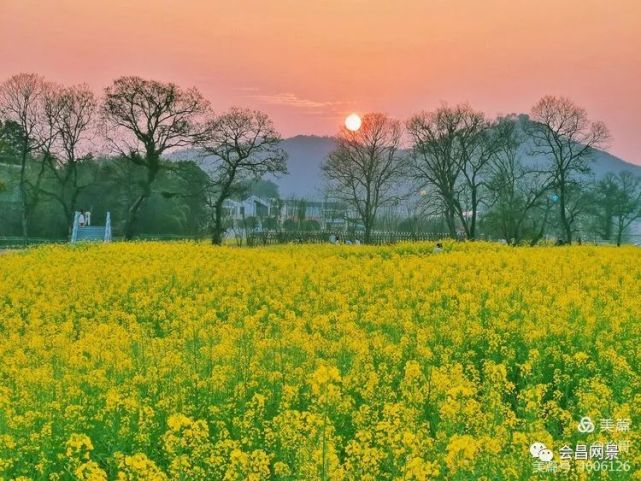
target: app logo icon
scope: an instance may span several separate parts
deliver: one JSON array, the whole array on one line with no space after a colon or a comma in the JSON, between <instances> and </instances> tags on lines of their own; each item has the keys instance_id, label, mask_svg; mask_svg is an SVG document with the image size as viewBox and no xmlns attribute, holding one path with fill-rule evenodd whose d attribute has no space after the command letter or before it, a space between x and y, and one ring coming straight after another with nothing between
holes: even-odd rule
<instances>
[{"instance_id":1,"label":"app logo icon","mask_svg":"<svg viewBox=\"0 0 641 481\"><path fill-rule=\"evenodd\" d=\"M553 452L547 448L543 449L539 452L539 459L544 462L548 462L552 460L553 458Z\"/></svg>"},{"instance_id":2,"label":"app logo icon","mask_svg":"<svg viewBox=\"0 0 641 481\"><path fill-rule=\"evenodd\" d=\"M538 442L534 442L530 447L530 452L533 458L537 458L541 461L546 462L550 462L553 458L553 452L546 447L544 443Z\"/></svg>"},{"instance_id":3,"label":"app logo icon","mask_svg":"<svg viewBox=\"0 0 641 481\"><path fill-rule=\"evenodd\" d=\"M578 428L577 428L580 433L590 433L594 432L595 428L595 426L593 422L590 417L586 416L585 416L580 419L580 420L578 424Z\"/></svg>"},{"instance_id":4,"label":"app logo icon","mask_svg":"<svg viewBox=\"0 0 641 481\"><path fill-rule=\"evenodd\" d=\"M546 448L544 444L539 442L534 442L530 447L530 452L532 456L533 457L537 458L539 457L540 451Z\"/></svg>"}]
</instances>

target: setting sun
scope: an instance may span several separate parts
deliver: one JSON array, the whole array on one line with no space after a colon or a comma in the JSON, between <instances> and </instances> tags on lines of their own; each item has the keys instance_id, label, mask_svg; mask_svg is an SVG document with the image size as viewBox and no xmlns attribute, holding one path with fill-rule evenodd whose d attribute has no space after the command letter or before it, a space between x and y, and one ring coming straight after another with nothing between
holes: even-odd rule
<instances>
[{"instance_id":1,"label":"setting sun","mask_svg":"<svg viewBox=\"0 0 641 481\"><path fill-rule=\"evenodd\" d=\"M346 117L345 121L345 125L348 130L353 131L357 131L361 126L362 121L359 115L355 113L353 113Z\"/></svg>"}]
</instances>

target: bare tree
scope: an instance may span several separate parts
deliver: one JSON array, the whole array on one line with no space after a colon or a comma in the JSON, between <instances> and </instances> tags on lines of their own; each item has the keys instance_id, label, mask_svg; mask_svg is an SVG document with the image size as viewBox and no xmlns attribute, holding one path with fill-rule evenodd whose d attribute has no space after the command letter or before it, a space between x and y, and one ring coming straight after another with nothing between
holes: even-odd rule
<instances>
[{"instance_id":1,"label":"bare tree","mask_svg":"<svg viewBox=\"0 0 641 481\"><path fill-rule=\"evenodd\" d=\"M43 92L41 102L42 114L38 129L39 133L39 146L32 156L32 162L35 170L31 176L29 176L27 183L29 187L29 200L30 210L33 211L40 200L42 195L48 193L45 188L49 167L54 163L55 155L55 147L58 137L58 131L55 124L59 114L61 106L58 100L63 89L60 85L52 83L47 83Z\"/></svg>"},{"instance_id":2,"label":"bare tree","mask_svg":"<svg viewBox=\"0 0 641 481\"><path fill-rule=\"evenodd\" d=\"M618 187L618 195L616 196L617 202L615 203L614 214L617 232L616 238L617 246L621 245L623 238L625 232L633 222L641 218L641 178L635 176L629 172L621 172L615 178L615 182Z\"/></svg>"},{"instance_id":3,"label":"bare tree","mask_svg":"<svg viewBox=\"0 0 641 481\"><path fill-rule=\"evenodd\" d=\"M213 118L207 125L206 136L202 146L206 156L204 160L204 169L210 176L211 182L208 189L208 197L213 216L212 243L221 245L224 235L224 201L244 189L247 180L259 178L266 174L287 173L286 163L287 154L280 146L282 139L268 116L262 112L237 108L233 108L228 112Z\"/></svg>"},{"instance_id":4,"label":"bare tree","mask_svg":"<svg viewBox=\"0 0 641 481\"><path fill-rule=\"evenodd\" d=\"M487 121L482 112L469 111L467 124L460 134L459 146L461 159L463 166L462 170L463 182L462 187L459 191L457 206L457 213L467 239L476 239L479 210L482 203L487 203L487 181L492 161L505 150L505 144L509 139L499 124Z\"/></svg>"},{"instance_id":5,"label":"bare tree","mask_svg":"<svg viewBox=\"0 0 641 481\"><path fill-rule=\"evenodd\" d=\"M495 135L501 138L500 146L492 161L487 183L490 210L486 216L488 221L496 224L504 239L516 245L523 239L526 229L531 232L531 242L536 243L545 224L550 203L546 196L549 185L549 176L542 172L535 166L525 164L521 158L524 154L524 143L526 139L518 120L512 117L498 119L494 127ZM535 215L543 211L543 215Z\"/></svg>"},{"instance_id":6,"label":"bare tree","mask_svg":"<svg viewBox=\"0 0 641 481\"><path fill-rule=\"evenodd\" d=\"M480 191L484 181L483 173L487 170L490 160L498 152L500 138L496 137L490 130L490 126L483 113L475 111L467 104L454 107L443 106L432 112L423 112L413 116L407 123L407 129L412 141L411 172L418 184L419 189L434 189L444 209L444 214L449 232L452 237L457 235L457 219L463 228L468 238L475 238L479 206L481 202Z\"/></svg>"},{"instance_id":7,"label":"bare tree","mask_svg":"<svg viewBox=\"0 0 641 481\"><path fill-rule=\"evenodd\" d=\"M344 127L339 131L336 149L329 155L322 167L330 188L337 198L345 202L356 210L364 227L364 243L370 243L372 231L378 210L382 207L400 200L399 184L406 169L406 159L400 150L402 132L400 123L380 113L371 113L363 116L361 128L356 131L351 131Z\"/></svg>"},{"instance_id":8,"label":"bare tree","mask_svg":"<svg viewBox=\"0 0 641 481\"><path fill-rule=\"evenodd\" d=\"M619 189L613 173L607 173L600 181L595 181L588 193L588 197L589 203L588 208L588 212L590 220L589 227L602 239L607 240L611 240L614 234L614 214L615 202Z\"/></svg>"},{"instance_id":9,"label":"bare tree","mask_svg":"<svg viewBox=\"0 0 641 481\"><path fill-rule=\"evenodd\" d=\"M151 196L153 185L160 171L167 166L161 157L169 150L180 147L189 147L202 139L201 116L208 112L209 105L196 88L183 89L172 83L166 83L130 76L119 78L110 86L105 89L105 96L101 111L106 128L107 139L115 151L136 165L144 168L146 175L141 184L141 192L129 207L124 232L127 239L132 237L137 213L143 202Z\"/></svg>"},{"instance_id":10,"label":"bare tree","mask_svg":"<svg viewBox=\"0 0 641 481\"><path fill-rule=\"evenodd\" d=\"M0 114L7 120L15 123L18 127L20 167L19 186L22 208L21 218L23 238L28 238L30 215L37 203L37 190L32 189L28 178L29 162L32 155L41 149L51 140L46 131L45 110L45 97L52 86L44 78L36 74L22 73L11 77L0 85Z\"/></svg>"},{"instance_id":11,"label":"bare tree","mask_svg":"<svg viewBox=\"0 0 641 481\"><path fill-rule=\"evenodd\" d=\"M52 132L52 142L46 144L42 159L50 169L56 182L56 189L46 193L60 204L64 214L69 232L71 231L73 213L76 208L79 195L90 183L91 179L82 179L79 167L82 162L91 159L91 141L95 134L95 120L97 109L97 102L95 96L86 84L56 90L46 104L46 118Z\"/></svg>"},{"instance_id":12,"label":"bare tree","mask_svg":"<svg viewBox=\"0 0 641 481\"><path fill-rule=\"evenodd\" d=\"M604 145L609 136L605 123L589 121L586 110L573 103L570 99L563 97L545 96L533 107L529 132L533 140L535 153L544 155L549 159L550 165L549 170L552 177L552 187L558 197L559 219L566 242L571 243L572 239L578 204L570 198L573 192L581 192L581 176L590 172L589 160L594 149Z\"/></svg>"},{"instance_id":13,"label":"bare tree","mask_svg":"<svg viewBox=\"0 0 641 481\"><path fill-rule=\"evenodd\" d=\"M613 229L609 226L614 225L617 246L621 245L625 233L632 223L641 218L641 178L636 176L629 172L624 171L617 174L609 173L596 184L594 201L598 208L602 224L607 228L603 234L608 234ZM610 236L604 235L609 240Z\"/></svg>"}]
</instances>

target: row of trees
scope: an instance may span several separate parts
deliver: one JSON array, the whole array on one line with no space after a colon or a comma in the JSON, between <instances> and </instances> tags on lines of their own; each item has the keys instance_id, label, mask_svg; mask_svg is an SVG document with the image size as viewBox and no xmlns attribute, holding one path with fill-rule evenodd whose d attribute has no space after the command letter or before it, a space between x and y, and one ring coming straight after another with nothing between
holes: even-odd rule
<instances>
[{"instance_id":1,"label":"row of trees","mask_svg":"<svg viewBox=\"0 0 641 481\"><path fill-rule=\"evenodd\" d=\"M107 206L116 213L125 239L143 231L152 217L156 226L170 224L172 218L182 219L183 233L209 232L214 243L221 243L226 229L224 201L241 196L255 180L267 174L286 174L286 153L281 146L281 137L268 116L261 112L236 108L217 115L198 90L136 77L120 77L98 97L85 85L61 86L34 74L17 74L0 84L0 164L12 167L4 180L0 179L0 191L16 190L20 229L25 239L34 229L34 218L42 224L43 213L63 220L65 233L69 234L74 210L91 205L101 214ZM590 174L590 161L595 149L606 146L609 136L603 123L591 121L584 110L565 98L545 97L534 106L530 116L510 116L491 119L467 105L447 106L416 114L404 123L379 113L365 114L360 130L340 129L335 148L322 166L332 198L348 205L363 226L365 243L385 224L405 206L408 216L397 227L410 230L424 225L440 226L452 236L478 239L481 230L517 243L526 240L534 244L550 231L566 242L572 242L582 223L604 238L621 242L624 231L641 215L641 181L627 171L595 179Z\"/></svg>"},{"instance_id":2,"label":"row of trees","mask_svg":"<svg viewBox=\"0 0 641 481\"><path fill-rule=\"evenodd\" d=\"M261 112L236 108L219 115L214 114L208 101L195 89L184 89L174 84L147 80L136 77L121 77L105 89L103 97L99 100L86 85L66 87L55 84L35 74L18 74L0 84L0 115L2 119L1 149L6 162L15 162L19 167L18 179L22 235L27 238L34 210L43 199L53 199L58 204L70 230L72 214L78 207L78 200L83 191L95 185L97 179L89 174L91 170L82 168L98 156L111 155L110 160L124 170L124 181L136 180L130 189L123 230L125 238L132 238L140 210L152 195L160 177L168 171L188 185L188 190L162 191L162 197L202 197L211 214L211 230L213 241L220 244L223 236L223 202L247 184L248 180L270 173L285 173L287 155L279 145L281 138L268 116ZM201 169L196 169L188 162L171 162L166 158L172 151L195 147L201 154Z\"/></svg>"},{"instance_id":3,"label":"row of trees","mask_svg":"<svg viewBox=\"0 0 641 481\"><path fill-rule=\"evenodd\" d=\"M584 110L565 98L546 96L533 107L530 116L510 116L491 119L467 105L447 106L414 115L403 126L399 121L378 113L365 115L360 130L354 131L343 127L338 136L338 146L323 166L331 189L358 212L365 229L365 242L369 240L380 211L403 202L415 202L422 207L424 216L441 216L450 235L478 239L480 221L506 239L518 243L526 239L533 243L539 242L551 225L555 227L562 242L571 243L583 214L605 238L610 239L614 232L619 245L625 231L633 221L641 217L641 180L628 172L608 175L597 181L590 175L590 161L595 149L605 146L609 135L604 123L591 121ZM405 134L410 141L409 152L401 147Z\"/></svg>"}]
</instances>

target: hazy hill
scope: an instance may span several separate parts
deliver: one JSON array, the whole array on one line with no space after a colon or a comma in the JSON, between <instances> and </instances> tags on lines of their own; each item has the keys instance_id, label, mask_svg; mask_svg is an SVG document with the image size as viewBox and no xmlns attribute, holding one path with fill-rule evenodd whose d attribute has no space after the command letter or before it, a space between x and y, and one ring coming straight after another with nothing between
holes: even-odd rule
<instances>
[{"instance_id":1,"label":"hazy hill","mask_svg":"<svg viewBox=\"0 0 641 481\"><path fill-rule=\"evenodd\" d=\"M628 171L641 176L641 165L634 164L623 160L604 151L599 150L594 152L591 167L594 173L597 177L601 177L610 172L615 173L619 173L623 171Z\"/></svg>"},{"instance_id":2,"label":"hazy hill","mask_svg":"<svg viewBox=\"0 0 641 481\"><path fill-rule=\"evenodd\" d=\"M325 158L335 148L335 140L331 137L325 137L309 135L301 135L283 140L283 147L289 153L288 166L289 174L277 178L267 177L277 184L282 198L297 197L322 198L324 182L321 170L321 166ZM591 167L596 177L599 178L609 172L617 173L623 171L630 171L641 177L641 166L627 162L604 151L594 151ZM529 157L524 158L538 165L545 165L546 160L542 157ZM172 158L193 158L189 151L172 154Z\"/></svg>"},{"instance_id":3,"label":"hazy hill","mask_svg":"<svg viewBox=\"0 0 641 481\"><path fill-rule=\"evenodd\" d=\"M285 140L282 145L288 153L288 168L289 174L273 180L278 184L282 198L293 197L322 197L324 183L321 170L321 166L325 158L335 148L335 140L330 137L326 137L299 135Z\"/></svg>"},{"instance_id":4,"label":"hazy hill","mask_svg":"<svg viewBox=\"0 0 641 481\"><path fill-rule=\"evenodd\" d=\"M283 144L289 155L288 166L290 174L275 180L283 197L294 196L311 196L316 197L322 194L323 181L321 167L323 161L329 152L333 150L335 143L334 139L330 137L304 136L298 136L285 140ZM618 173L622 171L629 171L641 176L641 166L627 162L604 151L599 150L593 153L592 169L596 177L600 178L609 172ZM546 159L541 157L524 157L531 162L540 165L544 165Z\"/></svg>"}]
</instances>

